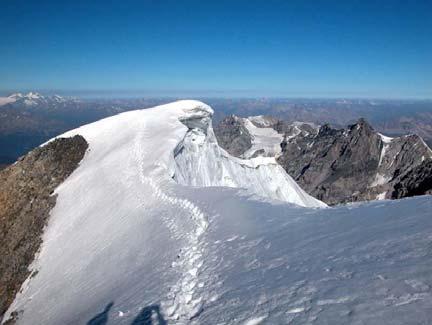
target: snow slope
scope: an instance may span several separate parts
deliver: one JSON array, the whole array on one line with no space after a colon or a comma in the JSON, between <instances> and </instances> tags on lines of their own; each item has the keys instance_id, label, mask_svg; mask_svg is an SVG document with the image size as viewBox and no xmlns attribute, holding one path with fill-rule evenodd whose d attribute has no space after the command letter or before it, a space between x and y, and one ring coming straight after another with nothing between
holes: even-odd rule
<instances>
[{"instance_id":1,"label":"snow slope","mask_svg":"<svg viewBox=\"0 0 432 325\"><path fill-rule=\"evenodd\" d=\"M93 324L102 321L111 324L149 324L153 323L196 324L307 324L399 324L430 323L432 319L432 274L431 197L421 197L398 201L385 201L326 209L313 209L279 201L262 200L245 190L223 187L190 187L173 182L172 177L182 165L178 155L191 133L201 130L207 140L200 138L202 144L209 140L203 120L211 116L211 109L200 102L183 101L151 109L120 114L69 132L65 135L81 134L89 141L90 148L77 170L56 190L58 197L43 238L41 250L31 268L39 272L27 281L11 306L5 318L13 311L19 311L19 324Z\"/></svg>"}]
</instances>

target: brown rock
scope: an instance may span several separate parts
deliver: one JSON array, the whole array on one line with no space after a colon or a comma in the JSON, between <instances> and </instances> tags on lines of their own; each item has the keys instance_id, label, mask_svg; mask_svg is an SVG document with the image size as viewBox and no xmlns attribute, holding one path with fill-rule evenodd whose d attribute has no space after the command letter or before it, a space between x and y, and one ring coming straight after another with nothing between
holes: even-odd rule
<instances>
[{"instance_id":1,"label":"brown rock","mask_svg":"<svg viewBox=\"0 0 432 325\"><path fill-rule=\"evenodd\" d=\"M12 301L24 281L30 274L29 266L33 260L42 242L41 236L48 219L50 211L55 205L56 197L53 193L56 187L64 181L77 167L88 147L86 140L78 135L71 138L59 138L42 147L38 147L21 158L14 164L0 171L0 305L0 319Z\"/></svg>"}]
</instances>

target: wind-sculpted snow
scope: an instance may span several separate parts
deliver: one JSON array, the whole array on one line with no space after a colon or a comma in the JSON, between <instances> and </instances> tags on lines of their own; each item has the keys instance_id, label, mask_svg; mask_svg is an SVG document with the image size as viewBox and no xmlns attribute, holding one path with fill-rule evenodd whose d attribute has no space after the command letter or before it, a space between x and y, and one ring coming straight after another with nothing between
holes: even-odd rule
<instances>
[{"instance_id":1,"label":"wind-sculpted snow","mask_svg":"<svg viewBox=\"0 0 432 325\"><path fill-rule=\"evenodd\" d=\"M259 157L243 160L230 155L218 145L208 115L200 118L188 119L181 120L190 128L184 139L179 144L174 152L176 162L174 178L179 184L204 187L209 186L222 186L243 188L254 194L272 199L276 199L309 207L326 207L324 203L312 197L301 189L276 161L274 157Z\"/></svg>"},{"instance_id":2,"label":"wind-sculpted snow","mask_svg":"<svg viewBox=\"0 0 432 325\"><path fill-rule=\"evenodd\" d=\"M89 150L78 168L56 191L58 198L43 238L44 242L32 268L38 271L36 276L29 278L11 306L5 318L13 311L18 311L18 324L91 324L101 320L111 324L324 324L427 324L432 322L432 253L430 249L432 242L432 199L428 196L396 201L386 201L324 209L305 208L280 201L264 201L244 190L218 187L192 187L179 184L171 180L177 168L174 154L191 129L203 128L200 117L211 116L211 109L200 102L183 101L151 109L125 113L72 131L63 136L82 134L89 144Z\"/></svg>"}]
</instances>

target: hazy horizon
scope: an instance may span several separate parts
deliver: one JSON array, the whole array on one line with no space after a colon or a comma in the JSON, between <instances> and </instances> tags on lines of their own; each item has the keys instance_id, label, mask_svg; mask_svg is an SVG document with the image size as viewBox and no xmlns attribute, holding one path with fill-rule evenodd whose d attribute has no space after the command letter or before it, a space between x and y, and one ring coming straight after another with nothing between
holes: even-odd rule
<instances>
[{"instance_id":1,"label":"hazy horizon","mask_svg":"<svg viewBox=\"0 0 432 325\"><path fill-rule=\"evenodd\" d=\"M164 91L144 90L70 90L48 89L35 89L25 88L23 89L14 89L0 90L0 97L5 97L15 93L20 93L25 94L31 92L36 92L46 96L58 95L68 97L73 97L85 99L123 99L146 98L165 98L170 99L185 98L193 98L200 99L204 98L237 99L271 99L276 100L280 99L293 100L336 100L340 99L353 100L403 100L431 101L432 97L412 96L399 97L397 96L392 97L390 96L385 97L364 95L312 94L285 94L281 93L262 95L256 92L238 91L200 91L168 90Z\"/></svg>"}]
</instances>

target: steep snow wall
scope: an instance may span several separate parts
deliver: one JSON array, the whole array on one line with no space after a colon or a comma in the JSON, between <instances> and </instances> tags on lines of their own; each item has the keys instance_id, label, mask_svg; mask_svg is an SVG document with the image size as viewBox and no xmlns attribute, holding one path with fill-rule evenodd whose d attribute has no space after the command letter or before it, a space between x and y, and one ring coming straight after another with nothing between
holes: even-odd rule
<instances>
[{"instance_id":1,"label":"steep snow wall","mask_svg":"<svg viewBox=\"0 0 432 325\"><path fill-rule=\"evenodd\" d=\"M248 159L240 159L230 155L218 145L211 123L212 112L204 112L187 118L181 118L182 122L188 127L188 131L183 139L176 148L174 152L175 162L175 172L173 178L180 184L191 186L222 186L244 188L249 192L263 197L285 201L307 207L324 207L325 204L304 192L276 161L274 157L259 157Z\"/></svg>"}]
</instances>

